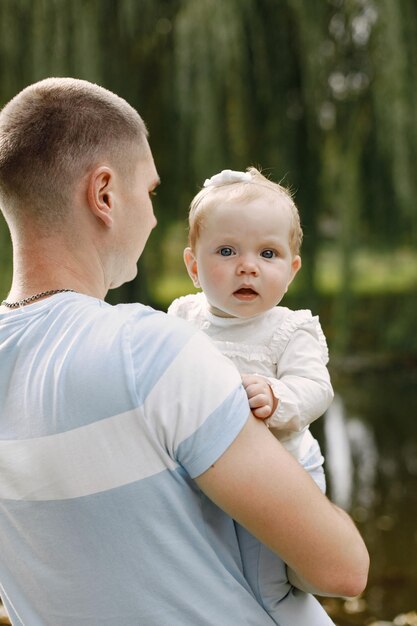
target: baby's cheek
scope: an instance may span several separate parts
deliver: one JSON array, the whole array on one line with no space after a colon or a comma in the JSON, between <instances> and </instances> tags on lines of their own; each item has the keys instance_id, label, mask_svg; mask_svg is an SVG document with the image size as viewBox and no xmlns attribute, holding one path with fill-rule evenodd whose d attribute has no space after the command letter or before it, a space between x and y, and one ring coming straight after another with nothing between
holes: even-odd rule
<instances>
[{"instance_id":1,"label":"baby's cheek","mask_svg":"<svg viewBox=\"0 0 417 626\"><path fill-rule=\"evenodd\" d=\"M210 281L216 285L220 283L224 282L225 279L227 275L227 273L224 267L220 264L219 265L215 265L211 268L210 273Z\"/></svg>"}]
</instances>

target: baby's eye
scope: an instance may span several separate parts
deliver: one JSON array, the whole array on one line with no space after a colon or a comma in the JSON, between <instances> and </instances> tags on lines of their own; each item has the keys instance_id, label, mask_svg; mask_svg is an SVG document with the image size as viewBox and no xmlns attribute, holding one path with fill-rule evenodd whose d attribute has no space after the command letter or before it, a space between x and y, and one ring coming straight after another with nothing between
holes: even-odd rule
<instances>
[{"instance_id":1,"label":"baby's eye","mask_svg":"<svg viewBox=\"0 0 417 626\"><path fill-rule=\"evenodd\" d=\"M269 259L271 259L278 255L277 254L276 251L275 251L271 249L266 249L261 252L261 256L264 258Z\"/></svg>"},{"instance_id":2,"label":"baby's eye","mask_svg":"<svg viewBox=\"0 0 417 626\"><path fill-rule=\"evenodd\" d=\"M230 247L225 246L220 248L219 248L218 252L221 256L228 257L233 255L233 249Z\"/></svg>"}]
</instances>

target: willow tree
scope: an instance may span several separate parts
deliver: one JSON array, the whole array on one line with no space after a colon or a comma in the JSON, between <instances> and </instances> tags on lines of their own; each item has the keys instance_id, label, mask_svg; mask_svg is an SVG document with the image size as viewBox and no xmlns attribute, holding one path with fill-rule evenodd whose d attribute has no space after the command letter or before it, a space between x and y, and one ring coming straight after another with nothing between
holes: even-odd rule
<instances>
[{"instance_id":1,"label":"willow tree","mask_svg":"<svg viewBox=\"0 0 417 626\"><path fill-rule=\"evenodd\" d=\"M364 159L364 154L371 130L368 91L370 76L368 44L377 16L371 2L348 1L327 3L320 20L315 19L314 7L310 5L309 20L305 16L305 5L299 0L290 0L300 28L301 49L305 55L302 64L305 71L304 86L305 102L311 101L308 111L308 134L318 161L319 177L320 216L325 216L333 222L333 237L339 249L341 274L341 287L335 309L336 347L343 351L348 345L353 293L352 289L354 277L353 265L360 232L361 190L363 182L361 175ZM318 230L314 230L315 237L321 234Z\"/></svg>"},{"instance_id":2,"label":"willow tree","mask_svg":"<svg viewBox=\"0 0 417 626\"><path fill-rule=\"evenodd\" d=\"M356 249L359 243L375 246L417 243L416 180L413 168L417 155L417 125L415 121L417 78L417 2L411 0L208 0L0 0L0 100L4 102L30 82L49 75L71 75L96 81L120 94L139 110L149 126L151 143L162 181L156 208L159 224L143 261L156 274L161 263L166 229L174 220L185 220L188 202L206 176L226 167L242 169L251 164L260 166L274 178L293 188L306 234L303 248L305 301L310 306L314 290L316 257L324 240L330 237L340 252L343 282L337 305L340 349L349 344L349 311L352 304ZM126 299L146 298L145 273L140 265L139 278L114 297ZM322 225L332 223L332 233Z\"/></svg>"},{"instance_id":3,"label":"willow tree","mask_svg":"<svg viewBox=\"0 0 417 626\"><path fill-rule=\"evenodd\" d=\"M417 179L415 168L417 156L417 129L416 118L417 96L417 3L412 0L399 0L395 3L388 0L379 0L375 36L370 42L370 51L373 69L373 78L370 88L370 96L374 115L373 134L373 154L368 154L368 168L373 185L372 189L377 195L378 202L373 204L370 223L374 226L383 225L384 229L377 230L374 240L378 241L398 242L405 241L413 246L417 245L417 212L416 207Z\"/></svg>"},{"instance_id":4,"label":"willow tree","mask_svg":"<svg viewBox=\"0 0 417 626\"><path fill-rule=\"evenodd\" d=\"M202 180L207 173L226 166L239 167L255 162L271 168L274 177L284 177L295 190L306 234L303 250L306 285L314 285L316 252L325 234L321 227L324 217L334 225L332 237L340 252L342 283L336 309L339 348L344 349L349 344L349 323L353 292L355 251L360 243L381 245L387 240L415 242L417 215L414 202L416 182L412 169L417 143L413 112L415 108L417 33L416 3L412 0L395 3L390 0L331 0L324 2L249 0L199 1L184 0L176 19L177 84L179 89L180 127L183 135L181 164L193 181Z\"/></svg>"},{"instance_id":5,"label":"willow tree","mask_svg":"<svg viewBox=\"0 0 417 626\"><path fill-rule=\"evenodd\" d=\"M168 170L167 163L175 161L172 135L175 130L171 112L173 76L170 61L173 57L170 47L171 18L179 6L174 0L58 0L0 0L0 101L2 105L28 84L48 76L72 76L96 82L118 93L139 110L148 124L155 151L162 156L157 162ZM123 287L115 297L129 300L148 299L145 280L146 274L142 270L140 279ZM10 280L10 247L2 246L0 289L4 295ZM7 239L5 224L0 221L1 242Z\"/></svg>"},{"instance_id":6,"label":"willow tree","mask_svg":"<svg viewBox=\"0 0 417 626\"><path fill-rule=\"evenodd\" d=\"M202 181L209 174L227 167L242 169L251 164L260 166L276 180L282 181L296 192L296 200L300 207L306 232L304 254L306 259L304 275L306 286L313 282L319 200L318 187L319 176L318 141L311 140L315 131L310 119L309 89L304 82L304 61L309 62L311 51L321 42L325 28L326 5L313 13L307 5L302 17L289 1L227 0L220 2L209 0L184 0L175 22L175 47L177 66L177 88L182 134L181 147L184 187L189 192L189 181ZM308 41L301 35L300 22L308 22L309 12L312 24L320 23L320 28L314 28L315 42ZM305 43L302 52L297 46Z\"/></svg>"}]
</instances>

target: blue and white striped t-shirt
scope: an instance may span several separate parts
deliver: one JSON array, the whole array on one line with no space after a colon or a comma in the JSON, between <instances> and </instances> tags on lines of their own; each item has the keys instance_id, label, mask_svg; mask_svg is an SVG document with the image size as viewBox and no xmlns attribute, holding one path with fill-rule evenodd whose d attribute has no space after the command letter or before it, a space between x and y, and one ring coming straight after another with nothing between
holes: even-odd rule
<instances>
[{"instance_id":1,"label":"blue and white striped t-shirt","mask_svg":"<svg viewBox=\"0 0 417 626\"><path fill-rule=\"evenodd\" d=\"M182 321L141 305L120 305L115 307L86 296L65 293L0 316L0 593L16 626L266 626L273 623L254 598L244 578L232 520L206 498L192 479L210 467L238 435L250 411L236 369L212 347L209 339Z\"/></svg>"}]
</instances>

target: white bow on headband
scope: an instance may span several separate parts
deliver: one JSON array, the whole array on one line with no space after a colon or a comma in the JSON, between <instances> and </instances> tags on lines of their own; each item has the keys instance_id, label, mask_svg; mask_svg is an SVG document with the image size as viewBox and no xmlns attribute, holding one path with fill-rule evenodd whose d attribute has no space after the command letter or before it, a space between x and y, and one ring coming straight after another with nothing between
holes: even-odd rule
<instances>
[{"instance_id":1,"label":"white bow on headband","mask_svg":"<svg viewBox=\"0 0 417 626\"><path fill-rule=\"evenodd\" d=\"M226 184L234 183L239 182L251 182L251 176L248 172L236 171L228 169L222 171L219 173L214 175L210 178L205 180L203 187L218 186Z\"/></svg>"}]
</instances>

